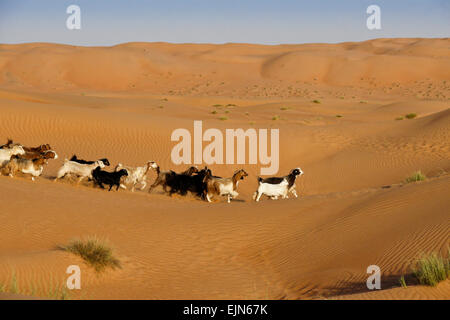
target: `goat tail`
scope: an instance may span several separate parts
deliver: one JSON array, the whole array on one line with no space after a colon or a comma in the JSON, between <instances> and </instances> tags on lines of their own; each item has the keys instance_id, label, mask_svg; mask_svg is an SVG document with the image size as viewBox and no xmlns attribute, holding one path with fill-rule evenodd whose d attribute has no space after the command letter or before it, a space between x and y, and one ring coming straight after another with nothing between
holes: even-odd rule
<instances>
[{"instance_id":1,"label":"goat tail","mask_svg":"<svg viewBox=\"0 0 450 320\"><path fill-rule=\"evenodd\" d=\"M263 180L263 177L262 179L259 175L257 178L257 179L260 184Z\"/></svg>"}]
</instances>

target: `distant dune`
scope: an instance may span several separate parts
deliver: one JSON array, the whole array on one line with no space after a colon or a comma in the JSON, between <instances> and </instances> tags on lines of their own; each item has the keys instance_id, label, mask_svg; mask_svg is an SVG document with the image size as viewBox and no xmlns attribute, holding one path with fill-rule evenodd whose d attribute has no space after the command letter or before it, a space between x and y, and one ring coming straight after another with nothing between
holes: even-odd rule
<instances>
[{"instance_id":1,"label":"distant dune","mask_svg":"<svg viewBox=\"0 0 450 320\"><path fill-rule=\"evenodd\" d=\"M45 292L66 279L66 267L75 263L82 267L82 291L69 293L76 299L450 299L448 280L435 288L419 286L411 276L411 267L422 252L446 251L449 245L450 131L450 39L378 39L357 43L289 45L271 46L239 44L212 45L152 43L130 43L109 47L80 47L40 43L0 46L0 145L8 136L28 147L48 143L59 153L59 160L50 160L41 177L32 183L29 178L0 176L0 285L10 283L15 272L20 296L5 291L0 298L47 297ZM170 159L172 131L178 128L192 129L194 120L203 120L203 128L280 128L280 177L299 165L306 174L297 180L298 199L252 201L261 165L211 165L214 174L227 177L243 166L250 176L239 184L239 197L229 205L223 200L209 204L193 197L167 196L159 188L153 192L103 191L89 183L76 185L70 181L52 182L64 159L76 154L85 159L109 158L113 168L119 162L133 167L154 160L164 169L184 170L188 165L175 166ZM91 234L109 239L124 269L110 270L99 276L78 257L55 249L56 245ZM365 284L367 267L373 264L380 266L382 273L382 291L369 292ZM419 169L428 177L425 181L407 184L404 179ZM404 274L407 280L408 289L400 288L398 280ZM406 119L405 114L416 113L415 119ZM156 173L150 172L148 181L152 183Z\"/></svg>"},{"instance_id":2,"label":"distant dune","mask_svg":"<svg viewBox=\"0 0 450 320\"><path fill-rule=\"evenodd\" d=\"M41 43L17 45L1 45L0 67L2 71L1 85L6 86L14 85L31 86L39 89L117 91L146 91L156 93L166 93L167 87L192 87L193 92L209 89L197 87L208 84L215 87L220 79L226 80L223 88L231 89L236 81L238 87L245 83L264 81L281 81L283 86L312 81L316 84L335 86L364 85L374 84L381 86L410 83L415 81L428 80L436 81L447 80L450 67L450 57L449 39L379 39L356 43L289 45L271 46L238 44L210 45L192 44L178 45L163 43L130 43L109 47L79 47Z\"/></svg>"}]
</instances>

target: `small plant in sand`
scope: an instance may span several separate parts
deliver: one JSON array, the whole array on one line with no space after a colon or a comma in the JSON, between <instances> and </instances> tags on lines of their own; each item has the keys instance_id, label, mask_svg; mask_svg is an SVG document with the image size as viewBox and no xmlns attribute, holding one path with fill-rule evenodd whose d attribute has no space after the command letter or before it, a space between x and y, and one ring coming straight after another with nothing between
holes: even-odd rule
<instances>
[{"instance_id":1,"label":"small plant in sand","mask_svg":"<svg viewBox=\"0 0 450 320\"><path fill-rule=\"evenodd\" d=\"M214 114L217 114L217 110L214 110L210 113Z\"/></svg>"},{"instance_id":2,"label":"small plant in sand","mask_svg":"<svg viewBox=\"0 0 450 320\"><path fill-rule=\"evenodd\" d=\"M406 282L404 276L402 275L399 280L399 282L402 288L407 288Z\"/></svg>"},{"instance_id":3,"label":"small plant in sand","mask_svg":"<svg viewBox=\"0 0 450 320\"><path fill-rule=\"evenodd\" d=\"M105 270L107 267L111 267L113 269L117 268L121 268L120 261L114 257L112 249L107 242L96 237L90 237L82 240L78 239L73 240L66 246L60 246L60 249L70 252L81 257L86 263L94 268L98 272Z\"/></svg>"},{"instance_id":4,"label":"small plant in sand","mask_svg":"<svg viewBox=\"0 0 450 320\"><path fill-rule=\"evenodd\" d=\"M29 283L28 288L19 288L16 275L14 271L13 271L11 279L9 285L0 282L0 293L6 293L17 294L34 297L41 297L53 299L68 300L70 299L70 297L66 287L65 286L65 281L63 281L59 284L53 285L53 281L51 277L49 281L44 284L48 288L44 288L42 281L37 283L33 282Z\"/></svg>"},{"instance_id":5,"label":"small plant in sand","mask_svg":"<svg viewBox=\"0 0 450 320\"><path fill-rule=\"evenodd\" d=\"M419 181L423 181L426 180L426 176L420 171L416 171L410 176L405 179L406 184L407 183L410 183Z\"/></svg>"},{"instance_id":6,"label":"small plant in sand","mask_svg":"<svg viewBox=\"0 0 450 320\"><path fill-rule=\"evenodd\" d=\"M413 119L416 118L417 114L415 113L408 113L410 114L406 114L405 117L405 118L409 119Z\"/></svg>"},{"instance_id":7,"label":"small plant in sand","mask_svg":"<svg viewBox=\"0 0 450 320\"><path fill-rule=\"evenodd\" d=\"M289 109L290 108L283 106L285 107L281 107L280 110L284 111Z\"/></svg>"},{"instance_id":8,"label":"small plant in sand","mask_svg":"<svg viewBox=\"0 0 450 320\"><path fill-rule=\"evenodd\" d=\"M394 119L398 121L400 120L403 120L405 118L401 117L398 117Z\"/></svg>"},{"instance_id":9,"label":"small plant in sand","mask_svg":"<svg viewBox=\"0 0 450 320\"><path fill-rule=\"evenodd\" d=\"M212 106L217 108L218 107L222 107L222 105L220 104L216 104Z\"/></svg>"},{"instance_id":10,"label":"small plant in sand","mask_svg":"<svg viewBox=\"0 0 450 320\"><path fill-rule=\"evenodd\" d=\"M432 286L436 286L440 282L446 280L450 275L450 247L447 251L447 258L444 258L441 254L434 253L427 255L423 254L421 258L417 262L413 269L413 274L418 280L420 284Z\"/></svg>"},{"instance_id":11,"label":"small plant in sand","mask_svg":"<svg viewBox=\"0 0 450 320\"><path fill-rule=\"evenodd\" d=\"M220 119L219 120L223 121L228 120L228 117L224 116L222 116L218 118Z\"/></svg>"},{"instance_id":12,"label":"small plant in sand","mask_svg":"<svg viewBox=\"0 0 450 320\"><path fill-rule=\"evenodd\" d=\"M311 101L316 104L320 104L321 102L320 101L316 99L316 100Z\"/></svg>"},{"instance_id":13,"label":"small plant in sand","mask_svg":"<svg viewBox=\"0 0 450 320\"><path fill-rule=\"evenodd\" d=\"M272 117L272 120L278 120L281 118L277 115L276 115Z\"/></svg>"},{"instance_id":14,"label":"small plant in sand","mask_svg":"<svg viewBox=\"0 0 450 320\"><path fill-rule=\"evenodd\" d=\"M14 273L13 273L10 286L10 292L14 294L18 294L19 292L17 282L16 274Z\"/></svg>"},{"instance_id":15,"label":"small plant in sand","mask_svg":"<svg viewBox=\"0 0 450 320\"><path fill-rule=\"evenodd\" d=\"M336 115L337 118L342 118L344 116L340 115Z\"/></svg>"}]
</instances>

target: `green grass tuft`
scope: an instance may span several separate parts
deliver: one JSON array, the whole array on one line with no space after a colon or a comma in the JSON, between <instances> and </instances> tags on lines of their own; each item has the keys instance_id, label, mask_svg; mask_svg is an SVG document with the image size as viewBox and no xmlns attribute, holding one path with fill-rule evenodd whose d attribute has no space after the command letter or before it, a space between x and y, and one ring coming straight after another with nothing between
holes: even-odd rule
<instances>
[{"instance_id":1,"label":"green grass tuft","mask_svg":"<svg viewBox=\"0 0 450 320\"><path fill-rule=\"evenodd\" d=\"M17 282L16 274L14 272L11 279L10 290L10 292L14 294L18 294L19 292Z\"/></svg>"},{"instance_id":2,"label":"green grass tuft","mask_svg":"<svg viewBox=\"0 0 450 320\"><path fill-rule=\"evenodd\" d=\"M276 115L272 117L272 120L278 120L281 118L277 115Z\"/></svg>"},{"instance_id":3,"label":"green grass tuft","mask_svg":"<svg viewBox=\"0 0 450 320\"><path fill-rule=\"evenodd\" d=\"M96 237L90 237L83 240L79 239L72 240L67 246L59 247L68 252L70 252L81 257L86 263L94 268L98 272L105 270L107 267L111 267L113 269L117 268L121 268L120 261L113 256L113 251L107 242Z\"/></svg>"},{"instance_id":4,"label":"green grass tuft","mask_svg":"<svg viewBox=\"0 0 450 320\"><path fill-rule=\"evenodd\" d=\"M436 286L440 282L446 280L450 275L450 257L444 258L441 254L433 253L428 255L423 255L417 262L413 270L413 274L418 280L420 284L432 286ZM450 250L448 250L448 255L450 252Z\"/></svg>"},{"instance_id":5,"label":"green grass tuft","mask_svg":"<svg viewBox=\"0 0 450 320\"><path fill-rule=\"evenodd\" d=\"M401 117L398 117L394 119L398 121L400 120L403 120L405 118Z\"/></svg>"},{"instance_id":6,"label":"green grass tuft","mask_svg":"<svg viewBox=\"0 0 450 320\"><path fill-rule=\"evenodd\" d=\"M426 180L426 176L420 171L416 171L410 176L405 179L406 184L407 183L410 183L419 181L423 181Z\"/></svg>"},{"instance_id":7,"label":"green grass tuft","mask_svg":"<svg viewBox=\"0 0 450 320\"><path fill-rule=\"evenodd\" d=\"M318 100L314 100L311 102L318 104L322 103Z\"/></svg>"},{"instance_id":8,"label":"green grass tuft","mask_svg":"<svg viewBox=\"0 0 450 320\"><path fill-rule=\"evenodd\" d=\"M410 114L406 114L405 117L405 118L409 119L413 119L418 115L415 113L408 113Z\"/></svg>"},{"instance_id":9,"label":"green grass tuft","mask_svg":"<svg viewBox=\"0 0 450 320\"><path fill-rule=\"evenodd\" d=\"M68 290L65 286L64 281L58 285L53 286L53 280L51 277L48 283L48 289L46 290L41 287L42 283L37 284L33 282L30 283L28 290L23 288L19 288L16 275L14 271L13 272L9 286L5 285L4 283L0 283L0 293L5 293L18 294L35 297L43 297L53 299L69 300L70 296Z\"/></svg>"},{"instance_id":10,"label":"green grass tuft","mask_svg":"<svg viewBox=\"0 0 450 320\"><path fill-rule=\"evenodd\" d=\"M407 288L406 282L404 276L402 275L399 280L399 282L402 288Z\"/></svg>"},{"instance_id":11,"label":"green grass tuft","mask_svg":"<svg viewBox=\"0 0 450 320\"><path fill-rule=\"evenodd\" d=\"M228 120L228 117L224 116L222 116L218 119L222 121Z\"/></svg>"}]
</instances>

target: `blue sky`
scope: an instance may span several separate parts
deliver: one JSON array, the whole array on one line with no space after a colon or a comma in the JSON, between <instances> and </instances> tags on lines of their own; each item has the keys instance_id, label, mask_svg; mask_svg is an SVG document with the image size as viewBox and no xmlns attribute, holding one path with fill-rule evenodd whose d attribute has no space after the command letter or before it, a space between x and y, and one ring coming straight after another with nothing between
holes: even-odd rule
<instances>
[{"instance_id":1,"label":"blue sky","mask_svg":"<svg viewBox=\"0 0 450 320\"><path fill-rule=\"evenodd\" d=\"M0 43L49 42L79 45L109 45L134 41L161 41L177 43L219 43L236 42L269 44L294 43L358 41L382 37L450 37L450 0L274 0L78 0L0 0ZM368 30L366 26L366 9L371 3L381 7L381 30ZM81 7L81 30L67 30L66 25L67 14L66 9L71 3Z\"/></svg>"}]
</instances>

